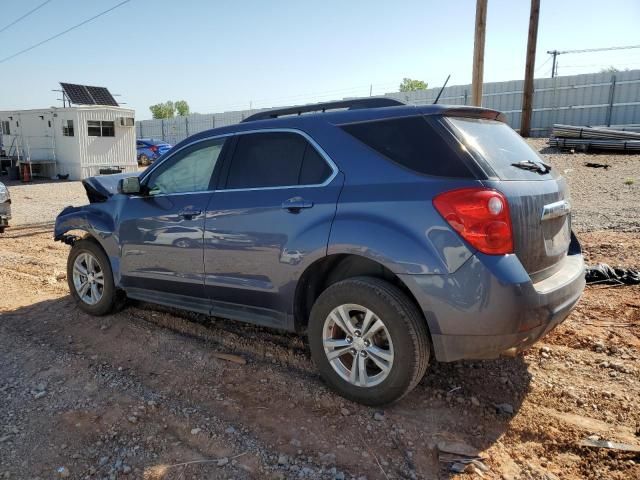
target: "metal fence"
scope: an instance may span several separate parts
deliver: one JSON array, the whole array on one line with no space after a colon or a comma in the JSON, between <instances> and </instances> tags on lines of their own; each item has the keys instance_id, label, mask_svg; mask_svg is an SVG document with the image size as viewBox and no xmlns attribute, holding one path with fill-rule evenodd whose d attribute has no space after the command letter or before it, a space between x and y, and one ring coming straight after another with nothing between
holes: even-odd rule
<instances>
[{"instance_id":1,"label":"metal fence","mask_svg":"<svg viewBox=\"0 0 640 480\"><path fill-rule=\"evenodd\" d=\"M627 127L640 126L640 69L614 73L598 73L535 79L534 84L534 96L532 120L532 136L549 136L553 124ZM261 110L256 109L203 115L199 114L162 120L147 120L135 122L138 138L151 137L174 143L203 130L237 123L248 116ZM515 130L519 129L522 103L523 80L484 83L482 106L501 111L506 114L509 123ZM385 97L394 98L410 104L420 105L433 103L438 93L439 87L420 91L386 93ZM440 104L467 105L471 103L471 84L446 87L439 101Z\"/></svg>"}]
</instances>

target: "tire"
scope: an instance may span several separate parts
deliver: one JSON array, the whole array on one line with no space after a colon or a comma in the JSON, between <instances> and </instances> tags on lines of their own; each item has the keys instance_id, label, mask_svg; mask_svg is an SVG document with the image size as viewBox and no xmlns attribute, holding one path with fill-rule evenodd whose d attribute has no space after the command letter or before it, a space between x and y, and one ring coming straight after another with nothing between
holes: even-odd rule
<instances>
[{"instance_id":1,"label":"tire","mask_svg":"<svg viewBox=\"0 0 640 480\"><path fill-rule=\"evenodd\" d=\"M141 154L138 159L138 163L142 166L147 166L151 163L148 156L145 154Z\"/></svg>"},{"instance_id":2,"label":"tire","mask_svg":"<svg viewBox=\"0 0 640 480\"><path fill-rule=\"evenodd\" d=\"M418 309L401 290L385 281L369 277L355 277L333 284L319 296L312 308L309 323L308 334L312 358L320 374L329 386L341 395L353 401L372 406L383 405L396 401L411 391L425 375L430 356L429 338L425 320ZM337 324L346 325L338 319L341 305L355 328L350 335ZM359 363L355 382L353 375L353 359L364 357L363 369ZM367 332L377 328L376 334L367 338ZM372 314L366 328L367 310ZM337 354L330 362L329 355L333 352ZM343 350L349 348L351 353L337 353ZM348 346L332 347L347 342ZM384 328L379 328L378 319L382 322ZM385 371L379 365L385 365Z\"/></svg>"},{"instance_id":3,"label":"tire","mask_svg":"<svg viewBox=\"0 0 640 480\"><path fill-rule=\"evenodd\" d=\"M99 244L94 240L86 238L74 243L69 254L67 264L67 279L70 292L80 309L92 315L100 316L109 314L122 304L114 284L110 263L105 253ZM80 286L84 285L82 278L89 280L88 276L84 275L78 270L74 271L74 266L78 260L81 270L83 267L86 273L90 273L92 269L87 263L87 258L92 258L93 272L92 277L99 296L94 294L95 291L91 283L84 296L81 295L81 289L76 286L76 282L80 282ZM89 299L90 297L94 302L90 304ZM102 285L98 284L102 280Z\"/></svg>"}]
</instances>

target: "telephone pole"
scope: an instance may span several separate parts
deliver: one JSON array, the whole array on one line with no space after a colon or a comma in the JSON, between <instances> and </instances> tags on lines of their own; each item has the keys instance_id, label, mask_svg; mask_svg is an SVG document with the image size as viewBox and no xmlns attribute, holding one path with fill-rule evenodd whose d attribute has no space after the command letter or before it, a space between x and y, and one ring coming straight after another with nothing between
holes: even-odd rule
<instances>
[{"instance_id":1,"label":"telephone pole","mask_svg":"<svg viewBox=\"0 0 640 480\"><path fill-rule=\"evenodd\" d=\"M485 34L486 30L487 0L477 0L476 7L475 32L474 43L473 68L472 77L472 105L478 106L482 106L483 77L484 61Z\"/></svg>"},{"instance_id":2,"label":"telephone pole","mask_svg":"<svg viewBox=\"0 0 640 480\"><path fill-rule=\"evenodd\" d=\"M520 135L526 138L530 136L531 121L533 106L534 82L534 71L536 51L538 25L540 4L540 0L531 0L531 5L527 49L526 63L524 85L522 111L520 129Z\"/></svg>"}]
</instances>

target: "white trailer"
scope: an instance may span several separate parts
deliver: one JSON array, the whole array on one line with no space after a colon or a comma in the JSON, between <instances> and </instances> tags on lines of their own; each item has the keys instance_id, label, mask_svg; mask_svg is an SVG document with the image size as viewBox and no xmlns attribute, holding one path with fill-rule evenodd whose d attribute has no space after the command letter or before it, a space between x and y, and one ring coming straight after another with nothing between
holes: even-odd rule
<instances>
[{"instance_id":1,"label":"white trailer","mask_svg":"<svg viewBox=\"0 0 640 480\"><path fill-rule=\"evenodd\" d=\"M0 111L1 145L7 156L13 159L14 163L27 164L36 176L52 177L58 174L69 175L69 179L78 180L103 173L112 173L116 171L131 173L137 171L136 144L136 135L134 123L134 110L120 107L110 106L85 105L60 108L52 107L47 109Z\"/></svg>"}]
</instances>

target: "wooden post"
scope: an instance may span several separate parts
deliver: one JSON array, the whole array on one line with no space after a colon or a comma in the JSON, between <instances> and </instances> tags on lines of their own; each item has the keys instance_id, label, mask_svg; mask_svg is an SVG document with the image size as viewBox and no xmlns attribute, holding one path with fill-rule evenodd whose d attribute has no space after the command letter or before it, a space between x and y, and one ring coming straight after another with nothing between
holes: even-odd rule
<instances>
[{"instance_id":1,"label":"wooden post","mask_svg":"<svg viewBox=\"0 0 640 480\"><path fill-rule=\"evenodd\" d=\"M533 106L534 82L534 71L536 51L537 37L539 14L540 0L531 0L531 5L528 38L525 74L523 94L523 99L520 129L520 135L524 137L529 137L531 129L531 121Z\"/></svg>"},{"instance_id":2,"label":"wooden post","mask_svg":"<svg viewBox=\"0 0 640 480\"><path fill-rule=\"evenodd\" d=\"M472 79L472 105L478 106L482 105L483 76L484 60L485 34L486 28L487 0L477 0L476 7L475 32L474 43L473 68Z\"/></svg>"}]
</instances>

